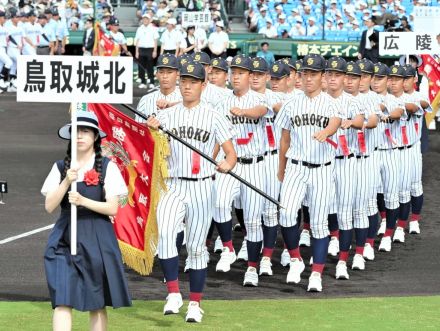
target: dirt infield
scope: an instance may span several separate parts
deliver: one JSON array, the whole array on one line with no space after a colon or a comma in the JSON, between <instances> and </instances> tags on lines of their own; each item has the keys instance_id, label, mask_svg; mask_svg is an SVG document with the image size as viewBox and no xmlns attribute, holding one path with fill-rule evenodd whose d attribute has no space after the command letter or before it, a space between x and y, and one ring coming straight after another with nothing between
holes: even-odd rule
<instances>
[{"instance_id":1,"label":"dirt infield","mask_svg":"<svg viewBox=\"0 0 440 331\"><path fill-rule=\"evenodd\" d=\"M287 271L278 264L281 250L279 239L274 255L274 277L261 277L259 288L243 288L242 283L245 266L244 262L236 262L228 274L215 274L215 265L219 254L211 254L205 298L214 299L286 298L296 296L303 296L313 298L322 297L387 296L440 294L440 265L438 255L440 251L440 213L437 207L440 190L440 172L438 168L440 160L440 134L430 133L430 152L424 156L424 181L425 203L422 215L422 234L417 236L408 235L406 244L394 245L391 253L377 253L376 261L367 263L367 270L363 272L350 272L350 281L338 281L334 279L336 259L329 259L323 277L324 291L319 294L307 294L306 289L310 268L306 268L301 283L295 286L284 284ZM14 94L0 94L0 180L8 180L9 192L5 197L6 205L0 205L0 240L49 225L56 219L56 215L47 215L44 210L44 201L39 190L54 161L63 157L66 149L66 143L57 138L57 129L68 121L68 105L33 103L16 103ZM0 300L47 300L48 296L43 267L42 255L49 231L44 231L0 246ZM160 269L156 263L152 276L142 277L127 269L130 289L135 299L163 299L166 294ZM184 293L189 292L188 275L181 273L181 287ZM235 233L234 246L239 249L243 235ZM307 262L310 255L309 250L304 248L303 252ZM139 99L141 91L135 90L135 105ZM180 263L183 270L183 258Z\"/></svg>"}]
</instances>

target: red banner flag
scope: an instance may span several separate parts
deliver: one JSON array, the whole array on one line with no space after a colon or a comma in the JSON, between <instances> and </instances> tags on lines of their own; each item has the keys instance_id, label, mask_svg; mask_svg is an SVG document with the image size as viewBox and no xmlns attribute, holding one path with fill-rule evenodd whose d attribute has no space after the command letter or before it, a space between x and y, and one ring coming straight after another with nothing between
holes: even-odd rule
<instances>
[{"instance_id":1,"label":"red banner flag","mask_svg":"<svg viewBox=\"0 0 440 331\"><path fill-rule=\"evenodd\" d=\"M435 118L440 106L440 64L433 56L429 55L422 55L423 64L420 68L421 71L425 72L429 82L429 97L432 109L432 113L427 113L425 117L428 127L431 121L431 120Z\"/></svg>"},{"instance_id":2,"label":"red banner flag","mask_svg":"<svg viewBox=\"0 0 440 331\"><path fill-rule=\"evenodd\" d=\"M124 263L142 275L147 275L151 272L155 253L157 248L158 232L156 220L156 207L160 197L160 193L165 187L163 179L167 176L167 167L165 159L168 152L168 145L166 137L157 132L151 131L143 125L135 121L108 104L88 104L88 110L94 112L98 118L100 127L107 135L102 144L103 154L116 163L127 185L128 195L121 199L119 211L113 220L114 228L122 254Z\"/></svg>"},{"instance_id":3,"label":"red banner flag","mask_svg":"<svg viewBox=\"0 0 440 331\"><path fill-rule=\"evenodd\" d=\"M106 35L102 30L99 22L96 22L94 30L95 34L95 38L93 50L93 56L115 56L119 55L120 50L119 45Z\"/></svg>"}]
</instances>

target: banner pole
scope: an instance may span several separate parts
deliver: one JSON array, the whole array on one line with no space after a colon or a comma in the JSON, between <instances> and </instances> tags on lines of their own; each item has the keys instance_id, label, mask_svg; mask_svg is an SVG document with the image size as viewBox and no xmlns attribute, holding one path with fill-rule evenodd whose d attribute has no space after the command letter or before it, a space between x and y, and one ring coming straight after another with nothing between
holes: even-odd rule
<instances>
[{"instance_id":1,"label":"banner pole","mask_svg":"<svg viewBox=\"0 0 440 331\"><path fill-rule=\"evenodd\" d=\"M72 101L71 106L71 168L74 169L77 167L77 119L76 115L77 109L77 103ZM77 208L75 204L71 204L71 237L70 235L71 246L70 244L71 255L77 255ZM71 192L77 192L77 181L73 181L71 185Z\"/></svg>"}]
</instances>

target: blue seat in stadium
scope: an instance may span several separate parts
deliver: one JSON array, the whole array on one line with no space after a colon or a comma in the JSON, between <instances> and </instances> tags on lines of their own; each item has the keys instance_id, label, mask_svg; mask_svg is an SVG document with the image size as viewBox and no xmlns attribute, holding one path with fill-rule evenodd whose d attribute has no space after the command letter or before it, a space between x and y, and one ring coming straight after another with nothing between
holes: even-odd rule
<instances>
[{"instance_id":1,"label":"blue seat in stadium","mask_svg":"<svg viewBox=\"0 0 440 331\"><path fill-rule=\"evenodd\" d=\"M360 40L361 34L363 32L359 31L348 31L348 41L356 41Z\"/></svg>"}]
</instances>

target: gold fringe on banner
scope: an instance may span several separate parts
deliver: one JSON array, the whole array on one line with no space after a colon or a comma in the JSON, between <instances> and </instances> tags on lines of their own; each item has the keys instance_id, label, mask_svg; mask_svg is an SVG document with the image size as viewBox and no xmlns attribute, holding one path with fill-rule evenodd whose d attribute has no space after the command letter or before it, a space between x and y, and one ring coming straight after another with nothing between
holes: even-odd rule
<instances>
[{"instance_id":1,"label":"gold fringe on banner","mask_svg":"<svg viewBox=\"0 0 440 331\"><path fill-rule=\"evenodd\" d=\"M158 237L158 229L156 216L157 208L160 198L162 192L166 190L165 178L168 177L167 161L166 160L170 152L167 137L157 131L149 130L154 140L154 145L153 172L151 182L150 209L144 235L144 251L140 250L122 241L118 240L124 263L137 272L142 275L148 275L152 272L155 254L157 249Z\"/></svg>"}]
</instances>

